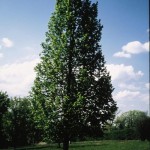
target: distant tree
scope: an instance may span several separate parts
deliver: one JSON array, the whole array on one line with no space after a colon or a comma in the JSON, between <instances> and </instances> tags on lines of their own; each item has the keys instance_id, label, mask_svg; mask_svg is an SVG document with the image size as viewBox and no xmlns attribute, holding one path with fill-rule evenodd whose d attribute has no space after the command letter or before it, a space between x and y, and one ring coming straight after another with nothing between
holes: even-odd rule
<instances>
[{"instance_id":1,"label":"distant tree","mask_svg":"<svg viewBox=\"0 0 150 150\"><path fill-rule=\"evenodd\" d=\"M31 108L31 104L28 98L18 98L16 97L11 100L11 102L9 120L11 120L11 138L13 142L14 143L12 143L14 147L24 146L29 145L34 143L34 134L35 130L33 116Z\"/></svg>"},{"instance_id":2,"label":"distant tree","mask_svg":"<svg viewBox=\"0 0 150 150\"><path fill-rule=\"evenodd\" d=\"M126 112L122 114L118 117L117 118L115 121L116 126L119 128L136 128L139 121L145 118L147 118L147 114L144 112L137 110L132 110L127 112Z\"/></svg>"},{"instance_id":3,"label":"distant tree","mask_svg":"<svg viewBox=\"0 0 150 150\"><path fill-rule=\"evenodd\" d=\"M48 135L54 139L63 142L63 149L68 150L69 146L69 140L73 137L77 137L90 132L90 136L95 136L97 132L100 134L104 124L107 120L111 120L114 116L114 112L117 110L116 103L111 96L114 89L111 83L111 78L105 67L105 63L100 44L102 26L97 18L98 13L97 8L98 3L93 3L89 0L57 0L55 12L53 14L48 25L48 31L46 34L46 39L44 43L42 43L43 51L41 55L41 61L35 69L37 74L31 94L35 106L39 107L42 115L41 119L43 118L47 120L45 129L48 131Z\"/></svg>"},{"instance_id":4,"label":"distant tree","mask_svg":"<svg viewBox=\"0 0 150 150\"><path fill-rule=\"evenodd\" d=\"M4 121L5 119L5 114L7 113L10 101L10 100L6 92L4 92L0 91L0 148L6 148L7 146L7 138L6 134Z\"/></svg>"},{"instance_id":5,"label":"distant tree","mask_svg":"<svg viewBox=\"0 0 150 150\"><path fill-rule=\"evenodd\" d=\"M139 120L138 127L138 131L140 135L140 139L143 141L147 139L149 142L150 140L150 118L148 117L146 118L145 118L140 121Z\"/></svg>"},{"instance_id":6,"label":"distant tree","mask_svg":"<svg viewBox=\"0 0 150 150\"><path fill-rule=\"evenodd\" d=\"M147 118L147 114L144 112L137 110L133 110L126 112L120 115L120 116L115 119L113 129L108 135L110 135L112 139L128 140L135 139L139 139L140 135L139 128L139 123L145 119Z\"/></svg>"}]
</instances>

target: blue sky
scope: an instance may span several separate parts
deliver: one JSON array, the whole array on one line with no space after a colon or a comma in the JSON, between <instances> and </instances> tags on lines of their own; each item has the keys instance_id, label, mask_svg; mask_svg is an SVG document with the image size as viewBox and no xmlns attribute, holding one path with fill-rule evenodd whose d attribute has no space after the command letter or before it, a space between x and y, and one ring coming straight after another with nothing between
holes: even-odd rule
<instances>
[{"instance_id":1,"label":"blue sky","mask_svg":"<svg viewBox=\"0 0 150 150\"><path fill-rule=\"evenodd\" d=\"M114 98L117 102L120 112L136 109L144 111L148 111L149 93L149 19L148 0L99 0L98 8L99 12L98 18L100 19L104 27L102 33L102 39L100 42L102 46L102 50L105 57L107 68L112 77L112 82L115 89L113 95ZM10 96L27 96L33 83L35 76L34 67L39 61L39 54L42 50L40 44L44 41L49 19L55 7L55 0L0 0L0 90L7 91ZM96 0L92 0L94 3Z\"/></svg>"}]
</instances>

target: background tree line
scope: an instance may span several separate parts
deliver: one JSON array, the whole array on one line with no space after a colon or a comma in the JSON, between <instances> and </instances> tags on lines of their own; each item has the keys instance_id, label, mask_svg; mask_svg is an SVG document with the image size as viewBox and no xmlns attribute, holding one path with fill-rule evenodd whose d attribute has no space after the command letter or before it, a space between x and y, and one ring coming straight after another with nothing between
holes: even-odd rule
<instances>
[{"instance_id":1,"label":"background tree line","mask_svg":"<svg viewBox=\"0 0 150 150\"><path fill-rule=\"evenodd\" d=\"M47 129L45 121L44 123L45 118L43 118L39 115L38 117L37 112L37 110L33 107L33 103L29 97L25 98L9 98L9 96L4 92L0 92L0 149L4 148L13 147L18 147L30 145L34 145L34 144L42 141L46 141L50 142L50 139L52 139L51 141L59 143L58 139L62 136L61 133L57 132L56 133L58 137L52 137L50 138L47 134ZM101 130L97 131L95 131L97 136L93 137L94 138L118 140L134 140L138 139L145 140L150 140L150 119L145 112L135 110L133 111L129 111L122 114L115 119L112 123L108 122L105 125L105 130L103 130L103 135ZM77 138L74 137L73 141L74 140L85 140L92 136L88 134Z\"/></svg>"},{"instance_id":2,"label":"background tree line","mask_svg":"<svg viewBox=\"0 0 150 150\"><path fill-rule=\"evenodd\" d=\"M106 125L106 129L107 129L104 136L105 139L120 140L136 140L141 139L143 141L147 139L148 140L150 140L150 117L148 117L146 112L144 112L136 110L132 110L121 114L120 116L116 117L113 123L110 123L110 122Z\"/></svg>"},{"instance_id":3,"label":"background tree line","mask_svg":"<svg viewBox=\"0 0 150 150\"><path fill-rule=\"evenodd\" d=\"M42 140L42 137L43 133L42 128L39 128L36 124L37 121L35 120L33 108L30 100L28 99L30 98L16 98L18 97L13 98L9 98L9 96L4 92L0 92L0 148L14 147L19 147L33 144L38 142Z\"/></svg>"}]
</instances>

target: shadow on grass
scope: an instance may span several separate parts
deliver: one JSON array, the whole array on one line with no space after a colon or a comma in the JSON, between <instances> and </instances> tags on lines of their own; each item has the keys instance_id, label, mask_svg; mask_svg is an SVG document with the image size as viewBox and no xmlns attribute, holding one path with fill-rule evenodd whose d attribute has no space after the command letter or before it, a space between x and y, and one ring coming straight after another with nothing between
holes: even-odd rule
<instances>
[{"instance_id":1,"label":"shadow on grass","mask_svg":"<svg viewBox=\"0 0 150 150\"><path fill-rule=\"evenodd\" d=\"M85 142L74 142L69 145L70 149L71 148L79 149L82 148L86 149L87 147L87 149L91 147L91 148L94 147L101 147L101 148L105 147L109 147L109 144L107 143L105 143L98 141L99 142L95 141L91 141L87 142L87 141ZM58 145L56 144L45 144L47 145L33 146L16 148L16 150L37 150L35 149L40 150L40 149L42 150L46 149L46 150L50 149L49 150L51 149L58 150L62 149L62 144L60 149L59 147L58 149ZM12 148L8 150L13 150L13 148Z\"/></svg>"},{"instance_id":2,"label":"shadow on grass","mask_svg":"<svg viewBox=\"0 0 150 150\"><path fill-rule=\"evenodd\" d=\"M87 143L89 144L86 143L84 144L72 144L71 143L70 148L81 148L79 147L84 148L85 148L88 147L86 148L91 147L106 147L110 145L103 143Z\"/></svg>"},{"instance_id":3,"label":"shadow on grass","mask_svg":"<svg viewBox=\"0 0 150 150\"><path fill-rule=\"evenodd\" d=\"M56 148L56 145L44 145L42 146L36 146L28 147L24 147L16 148L15 150L31 150L42 149L55 148ZM11 148L10 150L14 150L15 149Z\"/></svg>"},{"instance_id":4,"label":"shadow on grass","mask_svg":"<svg viewBox=\"0 0 150 150\"><path fill-rule=\"evenodd\" d=\"M77 148L75 149L82 148L97 147L104 147L108 146L108 144L100 143L86 143L80 144L72 143L72 145L71 143L69 147L72 148ZM55 145L45 145L43 146L37 146L33 147L19 148L15 149L18 150L28 150L43 149L59 149L57 150L62 149L62 148L63 147L59 148Z\"/></svg>"}]
</instances>

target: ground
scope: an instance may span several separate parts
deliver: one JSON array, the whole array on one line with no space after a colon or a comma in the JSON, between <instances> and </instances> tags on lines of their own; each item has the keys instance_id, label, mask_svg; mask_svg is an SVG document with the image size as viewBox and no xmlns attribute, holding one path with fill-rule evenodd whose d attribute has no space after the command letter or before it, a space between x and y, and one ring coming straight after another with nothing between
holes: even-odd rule
<instances>
[{"instance_id":1,"label":"ground","mask_svg":"<svg viewBox=\"0 0 150 150\"><path fill-rule=\"evenodd\" d=\"M146 141L144 142L137 140L130 140L118 141L112 140L114 141L108 140L104 140L102 141L93 141L77 142L72 142L70 145L70 146L69 150L150 150L150 142ZM35 149L42 150L61 150L58 146L57 144L52 144L48 145L44 144L41 144L33 147L29 147L19 148L21 150L33 150L31 149L37 150Z\"/></svg>"}]
</instances>

